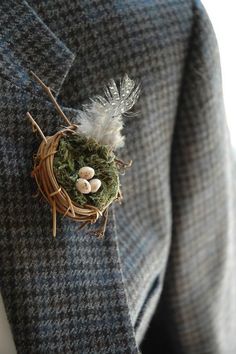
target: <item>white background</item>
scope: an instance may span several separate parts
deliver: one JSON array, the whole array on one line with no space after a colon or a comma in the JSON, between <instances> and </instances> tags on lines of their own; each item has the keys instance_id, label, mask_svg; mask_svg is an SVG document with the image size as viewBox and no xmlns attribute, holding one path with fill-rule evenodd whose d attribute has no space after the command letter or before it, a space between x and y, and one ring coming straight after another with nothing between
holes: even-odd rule
<instances>
[{"instance_id":1,"label":"white background","mask_svg":"<svg viewBox=\"0 0 236 354\"><path fill-rule=\"evenodd\" d=\"M201 0L207 11L213 25L217 38L220 51L222 75L223 79L223 86L225 107L227 120L231 136L232 145L236 150L236 0Z\"/></svg>"}]
</instances>

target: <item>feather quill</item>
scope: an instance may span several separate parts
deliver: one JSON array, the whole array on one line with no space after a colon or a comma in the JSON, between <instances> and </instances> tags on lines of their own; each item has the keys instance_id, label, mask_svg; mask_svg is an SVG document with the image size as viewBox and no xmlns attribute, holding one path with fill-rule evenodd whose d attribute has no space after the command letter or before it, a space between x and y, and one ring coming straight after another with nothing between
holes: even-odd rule
<instances>
[{"instance_id":1,"label":"feather quill","mask_svg":"<svg viewBox=\"0 0 236 354\"><path fill-rule=\"evenodd\" d=\"M121 133L124 123L123 118L136 102L140 93L140 84L136 85L134 81L129 78L127 74L125 74L118 87L112 78L104 89L105 97L98 95L90 99L91 103L83 105L83 110L79 111L76 120L79 125L78 130L87 136L94 138L98 143L108 145L114 150L124 146L125 137Z\"/></svg>"}]
</instances>

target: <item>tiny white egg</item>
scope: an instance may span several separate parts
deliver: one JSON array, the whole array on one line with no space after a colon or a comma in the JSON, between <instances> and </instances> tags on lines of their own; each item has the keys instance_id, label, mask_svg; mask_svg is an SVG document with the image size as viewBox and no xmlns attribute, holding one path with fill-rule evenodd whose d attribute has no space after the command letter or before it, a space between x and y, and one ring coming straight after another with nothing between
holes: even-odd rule
<instances>
[{"instance_id":1,"label":"tiny white egg","mask_svg":"<svg viewBox=\"0 0 236 354\"><path fill-rule=\"evenodd\" d=\"M89 182L86 179L80 178L78 179L77 179L76 183L76 187L78 191L84 194L87 194L91 192L91 186Z\"/></svg>"},{"instance_id":2,"label":"tiny white egg","mask_svg":"<svg viewBox=\"0 0 236 354\"><path fill-rule=\"evenodd\" d=\"M98 191L101 186L101 180L99 179L94 178L96 179L91 179L89 182L91 186L91 192L94 193Z\"/></svg>"},{"instance_id":3,"label":"tiny white egg","mask_svg":"<svg viewBox=\"0 0 236 354\"><path fill-rule=\"evenodd\" d=\"M94 177L95 173L94 169L88 166L86 166L81 168L80 167L79 173L79 177L83 178L87 180L88 180Z\"/></svg>"}]
</instances>

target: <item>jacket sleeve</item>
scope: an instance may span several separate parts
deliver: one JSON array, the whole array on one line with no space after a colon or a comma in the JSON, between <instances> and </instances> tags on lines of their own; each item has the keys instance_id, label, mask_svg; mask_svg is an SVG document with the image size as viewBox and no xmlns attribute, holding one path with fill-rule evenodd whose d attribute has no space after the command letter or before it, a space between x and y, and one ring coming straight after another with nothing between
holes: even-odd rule
<instances>
[{"instance_id":1,"label":"jacket sleeve","mask_svg":"<svg viewBox=\"0 0 236 354\"><path fill-rule=\"evenodd\" d=\"M160 327L171 346L167 353L202 354L206 353L219 354L236 353L236 265L235 228L234 221L236 216L235 201L235 169L232 149L225 117L222 88L220 63L217 43L211 23L205 10L199 1L194 1L194 17L188 53L186 61L173 138L171 165L172 218L173 216L172 240L165 280L165 284L160 305L157 316Z\"/></svg>"}]
</instances>

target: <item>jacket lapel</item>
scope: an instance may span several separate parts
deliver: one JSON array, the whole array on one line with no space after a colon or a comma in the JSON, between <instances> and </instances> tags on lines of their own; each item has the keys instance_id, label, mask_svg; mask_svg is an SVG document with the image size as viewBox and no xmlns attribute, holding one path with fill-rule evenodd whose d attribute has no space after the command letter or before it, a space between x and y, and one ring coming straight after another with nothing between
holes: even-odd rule
<instances>
[{"instance_id":1,"label":"jacket lapel","mask_svg":"<svg viewBox=\"0 0 236 354\"><path fill-rule=\"evenodd\" d=\"M136 353L137 349L131 323L122 276L116 232L115 207L111 206L105 238L102 242L88 234L94 226L78 231L79 225L72 220L58 216L57 239L53 240L51 234L51 214L49 206L41 199L32 197L37 188L30 176L32 165L32 157L41 141L39 137L32 133L31 128L25 117L26 111L30 111L46 135L54 134L60 127L61 122L53 106L42 93L40 89L30 78L29 71L33 70L58 94L63 81L73 62L74 55L51 31L26 2L9 1L1 5L1 19L4 24L1 42L0 105L1 118L0 123L1 134L0 139L1 186L4 197L0 201L0 222L1 226L0 249L0 269L1 291L18 353ZM77 111L64 107L65 112L72 121Z\"/></svg>"},{"instance_id":2,"label":"jacket lapel","mask_svg":"<svg viewBox=\"0 0 236 354\"><path fill-rule=\"evenodd\" d=\"M29 5L24 1L17 2L11 0L0 3L1 19L1 24L0 65L0 73L3 77L17 85L32 91L33 84L28 72L32 70L37 73L39 77L51 87L57 95L64 80L73 62L75 56L46 25Z\"/></svg>"}]
</instances>

